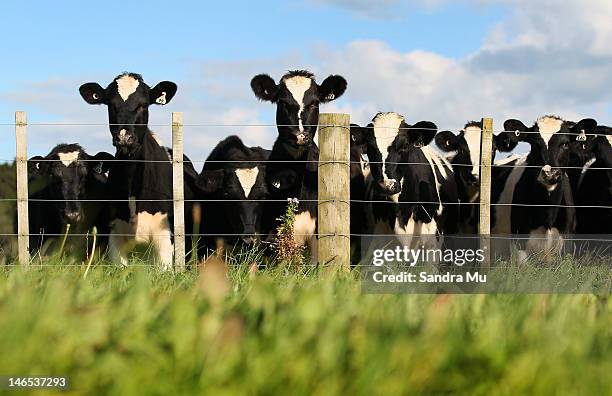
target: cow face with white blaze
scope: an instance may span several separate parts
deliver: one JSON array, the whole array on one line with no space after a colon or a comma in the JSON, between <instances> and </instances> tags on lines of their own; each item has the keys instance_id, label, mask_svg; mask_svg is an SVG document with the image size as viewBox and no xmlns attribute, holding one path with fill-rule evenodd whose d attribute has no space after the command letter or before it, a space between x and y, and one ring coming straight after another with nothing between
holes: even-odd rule
<instances>
[{"instance_id":1,"label":"cow face with white blaze","mask_svg":"<svg viewBox=\"0 0 612 396\"><path fill-rule=\"evenodd\" d=\"M401 190L401 186L397 172L398 163L406 151L428 145L437 132L436 124L426 121L421 121L411 126L406 123L403 116L394 112L381 113L374 117L371 123L364 128L351 128L351 138L354 144L361 145L370 162L370 172L381 193L391 196L398 194ZM402 134L403 138L397 141L397 137Z\"/></svg>"},{"instance_id":2,"label":"cow face with white blaze","mask_svg":"<svg viewBox=\"0 0 612 396\"><path fill-rule=\"evenodd\" d=\"M531 166L541 166L541 168L529 168L526 172L537 172L537 182L551 192L555 190L562 178L569 163L569 146L572 136L582 132L593 133L598 125L594 119L584 119L575 124L563 120L555 116L545 116L538 119L532 127L526 127L521 121L513 119L508 120L504 123L505 133L515 133L509 131L519 131L524 141L530 144L531 148L527 158L527 163Z\"/></svg>"},{"instance_id":3,"label":"cow face with white blaze","mask_svg":"<svg viewBox=\"0 0 612 396\"><path fill-rule=\"evenodd\" d=\"M144 82L141 75L133 73L125 73L118 76L105 88L94 82L83 84L79 89L81 95L88 104L104 104L108 106L109 126L113 139L113 145L117 148L119 153L127 154L136 150L142 141L143 135L147 129L149 115L148 108L150 104L164 105L170 102L177 90L177 85L169 81L164 81L151 88Z\"/></svg>"},{"instance_id":4,"label":"cow face with white blaze","mask_svg":"<svg viewBox=\"0 0 612 396\"><path fill-rule=\"evenodd\" d=\"M453 167L459 186L466 191L462 192L460 199L467 199L472 202L478 199L480 187L480 168L481 156L482 122L476 121L470 121L464 127L457 136L452 131L443 131L437 134L435 138L435 144L441 151L445 152L444 157L450 161ZM513 150L521 140L519 132L510 134L501 134L493 137L492 148L492 158L494 159L497 150L507 152Z\"/></svg>"},{"instance_id":5,"label":"cow face with white blaze","mask_svg":"<svg viewBox=\"0 0 612 396\"><path fill-rule=\"evenodd\" d=\"M262 215L264 202L268 197L267 184L265 180L265 161L269 156L269 152L259 147L247 147L238 136L229 136L217 144L208 157L196 182L197 186L201 190L205 212L204 227L207 234L229 234L222 239L240 241L248 245L255 243L261 234Z\"/></svg>"},{"instance_id":6,"label":"cow face with white blaze","mask_svg":"<svg viewBox=\"0 0 612 396\"><path fill-rule=\"evenodd\" d=\"M471 199L477 197L480 183L480 158L481 146L482 126L481 122L472 121L467 123L462 131L457 135L449 131L442 131L435 136L435 140L436 146L446 153L445 157L454 165L454 172L457 176L461 185L465 186L466 192Z\"/></svg>"},{"instance_id":7,"label":"cow face with white blaze","mask_svg":"<svg viewBox=\"0 0 612 396\"><path fill-rule=\"evenodd\" d=\"M222 213L215 214L222 217L227 223L232 234L238 234L243 243L250 245L256 242L259 237L258 231L261 227L261 217L263 209L263 202L267 197L267 193L263 166L254 165L250 167L238 166L227 167L223 169L203 170L197 182L198 186L206 196L219 200L228 200L219 204L222 208Z\"/></svg>"},{"instance_id":8,"label":"cow face with white blaze","mask_svg":"<svg viewBox=\"0 0 612 396\"><path fill-rule=\"evenodd\" d=\"M53 203L56 213L46 213L47 216L56 216L59 221L64 224L75 224L83 220L83 205L81 201L85 195L87 184L90 178L94 178L102 183L106 183L106 174L110 166L110 160L114 158L110 153L101 152L93 156L88 155L79 144L59 144L45 157L37 156L28 160L28 172L31 177L47 179L45 183L50 194L49 199L58 200Z\"/></svg>"},{"instance_id":9,"label":"cow face with white blaze","mask_svg":"<svg viewBox=\"0 0 612 396\"><path fill-rule=\"evenodd\" d=\"M278 85L268 74L261 74L254 77L251 81L251 87L257 98L277 104L276 121L280 138L289 143L301 146L308 145L312 143L317 127L319 115L319 104L335 100L345 92L347 84L346 80L338 75L332 75L326 78L321 85L317 84L313 74L304 70L297 70L289 72L283 76Z\"/></svg>"}]
</instances>

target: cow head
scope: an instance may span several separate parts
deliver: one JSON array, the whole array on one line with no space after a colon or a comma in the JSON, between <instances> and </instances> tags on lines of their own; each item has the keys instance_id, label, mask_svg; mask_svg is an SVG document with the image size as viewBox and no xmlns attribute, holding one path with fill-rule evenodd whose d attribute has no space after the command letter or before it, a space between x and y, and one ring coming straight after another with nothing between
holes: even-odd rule
<instances>
[{"instance_id":1,"label":"cow head","mask_svg":"<svg viewBox=\"0 0 612 396\"><path fill-rule=\"evenodd\" d=\"M261 74L254 77L251 81L251 87L256 97L262 100L277 104L276 121L278 127L279 137L288 143L301 146L311 144L317 128L319 113L319 104L335 100L345 92L347 84L346 80L338 75L331 75L324 80L321 85L317 84L312 73L303 70L289 71L283 76L278 85L268 74Z\"/></svg>"},{"instance_id":2,"label":"cow head","mask_svg":"<svg viewBox=\"0 0 612 396\"><path fill-rule=\"evenodd\" d=\"M453 165L458 165L454 167L454 171L461 181L464 186L470 191L470 195L477 195L480 182L480 158L481 146L482 126L482 122L471 121L465 125L464 129L457 135L449 131L443 131L437 134L435 138L436 145L443 151L448 153L447 157Z\"/></svg>"},{"instance_id":3,"label":"cow head","mask_svg":"<svg viewBox=\"0 0 612 396\"><path fill-rule=\"evenodd\" d=\"M505 122L504 126L507 131L517 131L522 140L530 144L531 148L527 158L527 165L536 166L534 171L537 172L537 181L550 192L556 189L569 163L570 156L569 151L569 146L572 139L572 135L584 130L590 133L595 131L597 124L594 119L585 119L575 124L567 122L555 116L545 116L538 119L532 127L528 128L520 121L512 119Z\"/></svg>"},{"instance_id":4,"label":"cow head","mask_svg":"<svg viewBox=\"0 0 612 396\"><path fill-rule=\"evenodd\" d=\"M378 113L366 127L351 127L351 143L361 145L370 162L370 171L373 178L382 193L390 196L398 194L401 190L400 179L398 173L398 163L408 151L425 146L431 142L437 130L435 124L423 120L412 126L406 123L402 115L392 112Z\"/></svg>"},{"instance_id":5,"label":"cow head","mask_svg":"<svg viewBox=\"0 0 612 396\"><path fill-rule=\"evenodd\" d=\"M612 142L612 128L604 126L597 126L593 135L588 133L586 129L579 130L577 135L571 135L570 152L570 162L571 166L584 166L595 161L597 157L602 155L602 152L612 152L611 144Z\"/></svg>"},{"instance_id":6,"label":"cow head","mask_svg":"<svg viewBox=\"0 0 612 396\"><path fill-rule=\"evenodd\" d=\"M31 158L28 162L28 173L33 178L41 178L46 179L46 184L53 198L59 201L54 203L57 218L65 224L75 224L82 220L83 214L81 201L85 195L88 182L94 180L101 182L106 182L106 175L110 166L110 161L115 157L108 153L102 151L94 156L89 155L77 144L63 144L56 146L46 157L38 156Z\"/></svg>"},{"instance_id":7,"label":"cow head","mask_svg":"<svg viewBox=\"0 0 612 396\"><path fill-rule=\"evenodd\" d=\"M204 169L197 180L197 184L207 198L229 201L220 203L223 211L222 216L227 222L233 234L242 234L241 239L245 244L250 245L256 242L258 237L258 232L261 228L261 224L264 201L268 196L264 174L264 167L245 163L220 169Z\"/></svg>"},{"instance_id":8,"label":"cow head","mask_svg":"<svg viewBox=\"0 0 612 396\"><path fill-rule=\"evenodd\" d=\"M117 148L119 153L127 153L132 152L141 144L144 134L148 129L147 125L149 116L148 109L150 104L164 105L170 102L177 90L177 85L169 81L164 81L151 88L144 82L141 75L133 73L125 73L116 77L106 88L102 88L98 83L91 82L82 85L79 89L81 95L88 104L104 104L108 106L109 126L113 141L113 145Z\"/></svg>"}]
</instances>

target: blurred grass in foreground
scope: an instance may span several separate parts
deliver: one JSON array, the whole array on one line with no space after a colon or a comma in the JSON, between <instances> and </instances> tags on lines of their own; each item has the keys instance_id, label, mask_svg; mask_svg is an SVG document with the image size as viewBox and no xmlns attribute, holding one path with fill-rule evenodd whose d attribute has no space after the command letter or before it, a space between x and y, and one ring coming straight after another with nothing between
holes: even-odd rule
<instances>
[{"instance_id":1,"label":"blurred grass in foreground","mask_svg":"<svg viewBox=\"0 0 612 396\"><path fill-rule=\"evenodd\" d=\"M320 279L316 273L292 273L281 268L250 273L248 265L230 271L228 283L213 272L198 280L196 272L181 274L159 274L151 268L93 267L85 280L82 269L57 266L23 272L17 268L2 270L0 285L0 375L68 375L72 394L180 395L185 394L349 394L510 394L573 394L596 395L610 394L612 365L612 301L608 296L578 295L363 295L356 272L333 280Z\"/></svg>"}]
</instances>

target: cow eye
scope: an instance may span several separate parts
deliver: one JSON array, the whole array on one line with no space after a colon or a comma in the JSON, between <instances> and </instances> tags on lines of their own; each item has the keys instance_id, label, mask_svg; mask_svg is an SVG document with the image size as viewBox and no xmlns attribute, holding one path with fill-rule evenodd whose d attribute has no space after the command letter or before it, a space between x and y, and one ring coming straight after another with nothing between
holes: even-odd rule
<instances>
[{"instance_id":1,"label":"cow eye","mask_svg":"<svg viewBox=\"0 0 612 396\"><path fill-rule=\"evenodd\" d=\"M569 146L568 143L562 143L561 146L561 148L565 150L566 148L567 150Z\"/></svg>"}]
</instances>

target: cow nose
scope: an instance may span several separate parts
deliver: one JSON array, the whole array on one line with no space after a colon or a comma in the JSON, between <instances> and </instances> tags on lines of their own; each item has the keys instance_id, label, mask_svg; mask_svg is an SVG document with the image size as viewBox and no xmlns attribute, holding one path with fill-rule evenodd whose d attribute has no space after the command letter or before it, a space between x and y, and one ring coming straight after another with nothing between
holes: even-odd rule
<instances>
[{"instance_id":1,"label":"cow nose","mask_svg":"<svg viewBox=\"0 0 612 396\"><path fill-rule=\"evenodd\" d=\"M66 212L65 215L66 219L71 222L76 222L80 220L80 212L76 211L68 211L70 212Z\"/></svg>"},{"instance_id":2,"label":"cow nose","mask_svg":"<svg viewBox=\"0 0 612 396\"><path fill-rule=\"evenodd\" d=\"M561 177L561 172L558 168L553 168L549 165L546 165L541 169L540 174L538 179L544 184L548 186L552 186L557 184Z\"/></svg>"},{"instance_id":3,"label":"cow nose","mask_svg":"<svg viewBox=\"0 0 612 396\"><path fill-rule=\"evenodd\" d=\"M306 133L302 132L300 132L297 136L296 134L297 144L302 145L306 144L307 142L308 136Z\"/></svg>"},{"instance_id":4,"label":"cow nose","mask_svg":"<svg viewBox=\"0 0 612 396\"><path fill-rule=\"evenodd\" d=\"M117 144L122 145L127 145L132 144L134 139L132 134L128 133L126 129L121 129L117 135L116 140Z\"/></svg>"},{"instance_id":5,"label":"cow nose","mask_svg":"<svg viewBox=\"0 0 612 396\"><path fill-rule=\"evenodd\" d=\"M479 184L479 176L477 175L471 174L471 176L468 181L468 183L470 186L474 186Z\"/></svg>"},{"instance_id":6,"label":"cow nose","mask_svg":"<svg viewBox=\"0 0 612 396\"><path fill-rule=\"evenodd\" d=\"M542 169L542 171L547 178L550 179L554 179L559 177L560 175L560 170L555 168L553 168L549 165L545 165Z\"/></svg>"},{"instance_id":7,"label":"cow nose","mask_svg":"<svg viewBox=\"0 0 612 396\"><path fill-rule=\"evenodd\" d=\"M392 195L400 192L400 185L397 181L396 179L385 179L382 184L383 189L388 193Z\"/></svg>"}]
</instances>

